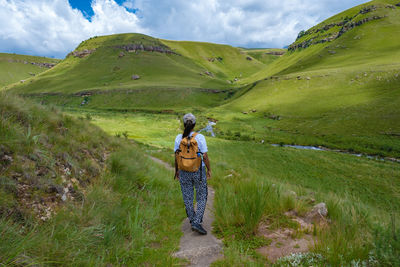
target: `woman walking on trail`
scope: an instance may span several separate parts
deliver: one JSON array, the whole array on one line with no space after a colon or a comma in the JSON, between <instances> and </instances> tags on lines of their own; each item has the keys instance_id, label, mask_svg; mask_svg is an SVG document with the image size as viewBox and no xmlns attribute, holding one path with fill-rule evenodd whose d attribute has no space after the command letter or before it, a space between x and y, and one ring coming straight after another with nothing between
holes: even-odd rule
<instances>
[{"instance_id":1,"label":"woman walking on trail","mask_svg":"<svg viewBox=\"0 0 400 267\"><path fill-rule=\"evenodd\" d=\"M174 149L175 153L175 179L179 179L187 215L191 224L192 230L204 235L208 233L202 226L202 222L207 200L208 191L207 186L207 179L211 179L211 172L206 141L203 135L193 132L196 123L196 119L194 115L190 113L183 116L184 132L176 136ZM194 194L194 187L196 191L197 210L195 211L193 206ZM207 167L207 172L205 172L205 167Z\"/></svg>"}]
</instances>

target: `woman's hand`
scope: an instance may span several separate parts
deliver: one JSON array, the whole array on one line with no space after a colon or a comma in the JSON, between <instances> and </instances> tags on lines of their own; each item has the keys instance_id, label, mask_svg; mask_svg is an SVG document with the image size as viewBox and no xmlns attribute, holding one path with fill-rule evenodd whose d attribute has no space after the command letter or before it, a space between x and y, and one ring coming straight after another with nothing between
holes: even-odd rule
<instances>
[{"instance_id":1,"label":"woman's hand","mask_svg":"<svg viewBox=\"0 0 400 267\"><path fill-rule=\"evenodd\" d=\"M211 170L208 169L206 174L207 178L207 179L211 179Z\"/></svg>"},{"instance_id":2,"label":"woman's hand","mask_svg":"<svg viewBox=\"0 0 400 267\"><path fill-rule=\"evenodd\" d=\"M174 179L180 180L179 179L179 172L175 172L175 174Z\"/></svg>"}]
</instances>

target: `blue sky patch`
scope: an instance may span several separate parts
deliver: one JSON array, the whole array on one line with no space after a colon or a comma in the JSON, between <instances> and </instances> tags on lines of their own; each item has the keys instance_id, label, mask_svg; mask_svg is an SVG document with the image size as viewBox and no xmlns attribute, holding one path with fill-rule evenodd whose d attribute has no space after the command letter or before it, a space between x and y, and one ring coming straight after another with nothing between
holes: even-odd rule
<instances>
[{"instance_id":1,"label":"blue sky patch","mask_svg":"<svg viewBox=\"0 0 400 267\"><path fill-rule=\"evenodd\" d=\"M92 1L90 0L68 0L72 8L80 10L85 17L89 20L94 14L94 13L91 6ZM122 6L122 4L126 1L122 0L114 0L116 3ZM138 9L134 9L126 8L129 12L135 13L139 10Z\"/></svg>"}]
</instances>

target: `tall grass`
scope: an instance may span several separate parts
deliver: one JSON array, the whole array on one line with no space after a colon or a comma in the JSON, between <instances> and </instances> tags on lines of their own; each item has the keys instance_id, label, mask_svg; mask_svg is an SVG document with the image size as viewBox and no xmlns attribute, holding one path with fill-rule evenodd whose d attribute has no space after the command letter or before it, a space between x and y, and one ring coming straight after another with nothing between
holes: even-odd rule
<instances>
[{"instance_id":1,"label":"tall grass","mask_svg":"<svg viewBox=\"0 0 400 267\"><path fill-rule=\"evenodd\" d=\"M5 95L0 100L0 143L3 153L14 160L0 164L0 265L9 266L34 265L68 266L145 265L170 265L179 264L179 260L171 257L172 252L177 249L180 233L180 224L184 217L179 189L178 185L171 180L172 173L149 160L140 148L125 141L108 136L96 127L88 124L87 120L77 120L56 111L52 112L11 95ZM75 200L69 199L65 202L61 202L52 218L44 222L40 221L23 205L17 189L20 182L31 186L31 198L38 201L48 196L48 185L63 186L62 178L79 180L79 187L75 187ZM37 166L46 166L52 171L42 176L36 175ZM60 173L58 166L68 165L68 172ZM14 174L22 173L19 179L13 179ZM106 153L111 154L105 163Z\"/></svg>"},{"instance_id":2,"label":"tall grass","mask_svg":"<svg viewBox=\"0 0 400 267\"><path fill-rule=\"evenodd\" d=\"M251 235L255 233L258 224L265 211L269 195L268 193L271 191L269 186L265 184L258 184L251 182L238 181L238 182L218 188L215 199L216 214L217 214L216 218L217 224L220 228L230 228L235 227L239 228L244 235Z\"/></svg>"},{"instance_id":3,"label":"tall grass","mask_svg":"<svg viewBox=\"0 0 400 267\"><path fill-rule=\"evenodd\" d=\"M180 261L171 257L171 253L177 246L180 233L180 223L184 216L180 200L179 187L175 185L168 178L172 175L166 175L165 170L156 166L142 158L142 153L130 148L113 154L110 160L110 171L103 174L99 180L87 188L87 192L81 203L67 203L52 220L43 224L33 224L29 226L0 218L0 231L2 238L0 245L0 261L6 265L15 265L24 264L31 265L92 266L103 266L108 264L127 265L148 264L152 265L175 264Z\"/></svg>"}]
</instances>

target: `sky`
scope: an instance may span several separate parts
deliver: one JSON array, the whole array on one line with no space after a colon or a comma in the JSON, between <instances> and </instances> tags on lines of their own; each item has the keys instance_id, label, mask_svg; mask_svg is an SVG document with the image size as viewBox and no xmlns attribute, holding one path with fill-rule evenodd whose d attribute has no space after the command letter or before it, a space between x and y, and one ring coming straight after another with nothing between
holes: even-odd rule
<instances>
[{"instance_id":1,"label":"sky","mask_svg":"<svg viewBox=\"0 0 400 267\"><path fill-rule=\"evenodd\" d=\"M164 39L211 42L251 48L280 48L290 44L296 39L298 32L305 30L330 17L351 7L367 2L363 0L256 0L142 0L0 0L0 52L23 54L63 58L77 47L82 41L94 36L122 33L141 33Z\"/></svg>"}]
</instances>

